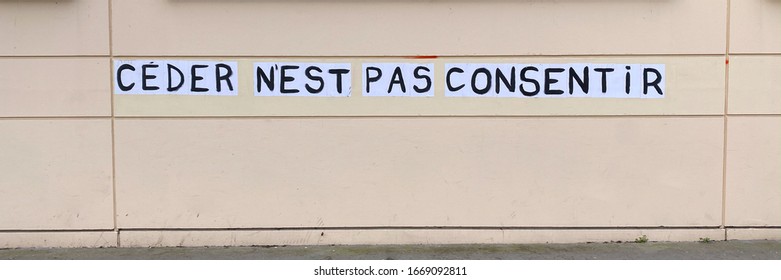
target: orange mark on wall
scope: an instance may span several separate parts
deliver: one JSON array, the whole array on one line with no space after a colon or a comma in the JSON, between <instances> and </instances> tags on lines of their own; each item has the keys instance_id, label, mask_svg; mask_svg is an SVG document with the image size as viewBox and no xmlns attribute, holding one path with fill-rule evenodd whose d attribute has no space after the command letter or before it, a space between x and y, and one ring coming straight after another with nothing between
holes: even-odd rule
<instances>
[{"instance_id":1,"label":"orange mark on wall","mask_svg":"<svg viewBox=\"0 0 781 280\"><path fill-rule=\"evenodd\" d=\"M435 55L423 55L421 56L412 56L408 58L417 59L435 59L439 57Z\"/></svg>"}]
</instances>

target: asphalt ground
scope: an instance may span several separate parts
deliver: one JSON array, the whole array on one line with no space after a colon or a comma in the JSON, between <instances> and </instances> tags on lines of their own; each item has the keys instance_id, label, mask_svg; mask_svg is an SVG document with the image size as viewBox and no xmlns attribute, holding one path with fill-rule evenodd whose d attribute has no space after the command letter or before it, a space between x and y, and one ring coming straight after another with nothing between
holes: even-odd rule
<instances>
[{"instance_id":1,"label":"asphalt ground","mask_svg":"<svg viewBox=\"0 0 781 280\"><path fill-rule=\"evenodd\" d=\"M59 259L82 260L452 260L585 260L712 260L716 259L733 260L781 260L781 241L714 241L712 242L669 242L623 243L549 244L468 245L372 245L350 246L273 246L251 247L178 247L156 248L83 248L15 249L0 249L0 260L44 260Z\"/></svg>"}]
</instances>

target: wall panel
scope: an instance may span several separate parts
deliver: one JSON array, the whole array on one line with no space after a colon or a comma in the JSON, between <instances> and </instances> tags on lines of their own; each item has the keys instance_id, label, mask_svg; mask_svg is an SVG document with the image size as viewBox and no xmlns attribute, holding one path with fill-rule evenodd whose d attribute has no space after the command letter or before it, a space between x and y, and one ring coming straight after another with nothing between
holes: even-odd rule
<instances>
[{"instance_id":1,"label":"wall panel","mask_svg":"<svg viewBox=\"0 0 781 280\"><path fill-rule=\"evenodd\" d=\"M71 120L0 120L0 175L0 230L49 229L113 229L112 167L111 132L110 119L73 119Z\"/></svg>"},{"instance_id":2,"label":"wall panel","mask_svg":"<svg viewBox=\"0 0 781 280\"><path fill-rule=\"evenodd\" d=\"M111 116L111 94L109 58L0 58L0 117L83 116Z\"/></svg>"},{"instance_id":3,"label":"wall panel","mask_svg":"<svg viewBox=\"0 0 781 280\"><path fill-rule=\"evenodd\" d=\"M724 54L726 24L726 1L700 0L674 1L511 1L331 1L306 0L284 1L225 1L175 0L169 1L147 0L115 0L113 6L115 55L190 55L337 56L441 55L560 55L631 54Z\"/></svg>"},{"instance_id":4,"label":"wall panel","mask_svg":"<svg viewBox=\"0 0 781 280\"><path fill-rule=\"evenodd\" d=\"M2 37L0 41L0 56L40 56L63 55L109 55L109 25L108 0L66 0L62 1L48 0L36 0L32 1L16 0L1 0L0 5L0 33Z\"/></svg>"},{"instance_id":5,"label":"wall panel","mask_svg":"<svg viewBox=\"0 0 781 280\"><path fill-rule=\"evenodd\" d=\"M728 109L730 114L781 114L781 70L781 55L730 55L729 82L729 107Z\"/></svg>"},{"instance_id":6,"label":"wall panel","mask_svg":"<svg viewBox=\"0 0 781 280\"><path fill-rule=\"evenodd\" d=\"M721 217L722 118L327 118L293 119L118 119L116 125L116 155L118 223L121 228L232 228L255 227L434 226L717 226Z\"/></svg>"},{"instance_id":7,"label":"wall panel","mask_svg":"<svg viewBox=\"0 0 781 280\"><path fill-rule=\"evenodd\" d=\"M781 1L773 0L734 0L730 2L730 53L766 53L781 54L781 15Z\"/></svg>"},{"instance_id":8,"label":"wall panel","mask_svg":"<svg viewBox=\"0 0 781 280\"><path fill-rule=\"evenodd\" d=\"M727 161L727 184L726 217L728 226L781 226L781 116L769 116L753 117L736 116L728 118Z\"/></svg>"}]
</instances>

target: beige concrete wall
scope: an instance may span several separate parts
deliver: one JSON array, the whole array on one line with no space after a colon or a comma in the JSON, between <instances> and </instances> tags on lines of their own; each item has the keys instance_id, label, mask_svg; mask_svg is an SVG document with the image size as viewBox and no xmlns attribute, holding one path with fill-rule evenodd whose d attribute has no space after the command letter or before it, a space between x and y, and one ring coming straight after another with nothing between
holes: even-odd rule
<instances>
[{"instance_id":1,"label":"beige concrete wall","mask_svg":"<svg viewBox=\"0 0 781 280\"><path fill-rule=\"evenodd\" d=\"M564 3L544 1L398 1L389 0L375 1L229 1L216 5L210 1L114 0L114 54L140 56L160 55L255 56L309 56L490 55L695 54L724 54L727 1L707 0L665 1L571 1Z\"/></svg>"},{"instance_id":2,"label":"beige concrete wall","mask_svg":"<svg viewBox=\"0 0 781 280\"><path fill-rule=\"evenodd\" d=\"M728 239L781 239L778 228L781 223L781 91L779 75L781 71L781 22L781 1L736 1L732 0L730 7L730 23L728 96L726 126L725 223L727 227L738 227L727 231Z\"/></svg>"},{"instance_id":3,"label":"beige concrete wall","mask_svg":"<svg viewBox=\"0 0 781 280\"><path fill-rule=\"evenodd\" d=\"M412 226L719 226L721 192L709 190L720 188L723 124L721 118L496 118L385 118L250 119L116 120L117 210L119 227L132 228L190 228Z\"/></svg>"},{"instance_id":4,"label":"beige concrete wall","mask_svg":"<svg viewBox=\"0 0 781 280\"><path fill-rule=\"evenodd\" d=\"M265 1L117 0L23 1L0 0L0 189L0 247L167 246L442 243L497 243L631 241L643 234L656 241L695 241L699 239L781 239L781 20L781 3L775 0L587 1ZM445 63L639 63L666 64L668 94L662 99L581 99L445 98L442 84ZM425 98L363 97L356 91L348 98L255 97L252 93L252 63L261 61L352 62L354 89L361 87L360 64L367 62L423 62L435 64L435 97ZM239 93L236 97L112 95L112 59L237 60L239 69Z\"/></svg>"}]
</instances>

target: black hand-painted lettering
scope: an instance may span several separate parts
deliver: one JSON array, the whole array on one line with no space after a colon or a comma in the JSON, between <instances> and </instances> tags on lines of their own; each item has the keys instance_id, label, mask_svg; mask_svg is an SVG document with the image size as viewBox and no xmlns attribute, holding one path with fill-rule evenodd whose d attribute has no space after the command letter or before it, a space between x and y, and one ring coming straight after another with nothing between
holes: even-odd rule
<instances>
[{"instance_id":1,"label":"black hand-painted lettering","mask_svg":"<svg viewBox=\"0 0 781 280\"><path fill-rule=\"evenodd\" d=\"M322 73L322 69L316 66L308 66L305 71L305 75L311 80L319 82L319 87L315 88L311 87L308 83L304 86L310 94L317 94L321 92L324 88L324 81L322 77L318 75L318 76L311 74L313 73L310 72L315 71L321 74Z\"/></svg>"},{"instance_id":2,"label":"black hand-painted lettering","mask_svg":"<svg viewBox=\"0 0 781 280\"><path fill-rule=\"evenodd\" d=\"M454 92L459 90L463 88L465 85L461 85L456 87L453 87L451 81L451 77L452 73L464 73L464 70L460 68L456 67L452 67L447 71L446 76L446 85L448 89L450 92Z\"/></svg>"},{"instance_id":3,"label":"black hand-painted lettering","mask_svg":"<svg viewBox=\"0 0 781 280\"><path fill-rule=\"evenodd\" d=\"M142 90L157 90L160 88L157 86L152 86L147 84L147 81L150 80L154 79L158 76L155 75L147 74L147 69L152 68L158 68L159 66L160 65L150 64L145 64L141 66L142 78Z\"/></svg>"},{"instance_id":4,"label":"black hand-painted lettering","mask_svg":"<svg viewBox=\"0 0 781 280\"><path fill-rule=\"evenodd\" d=\"M474 93L481 95L483 95L490 91L492 82L492 76L489 70L485 68L477 68L473 73L471 77L471 87ZM481 73L486 77L486 82L485 87L481 88L478 88L476 84L477 76L480 72Z\"/></svg>"},{"instance_id":5,"label":"black hand-painted lettering","mask_svg":"<svg viewBox=\"0 0 781 280\"><path fill-rule=\"evenodd\" d=\"M432 72L431 71L428 67L424 66L419 66L414 69L413 74L416 79L423 79L427 82L426 83L425 87L421 88L416 85L412 88L418 93L422 93L426 92L430 90L432 86L432 80L428 73ZM422 70L428 74L420 74Z\"/></svg>"},{"instance_id":6,"label":"black hand-painted lettering","mask_svg":"<svg viewBox=\"0 0 781 280\"><path fill-rule=\"evenodd\" d=\"M625 93L628 94L630 93L631 87L631 71L630 73L631 67L629 66L627 66L625 67L627 71L625 75Z\"/></svg>"},{"instance_id":7,"label":"black hand-painted lettering","mask_svg":"<svg viewBox=\"0 0 781 280\"><path fill-rule=\"evenodd\" d=\"M371 92L370 89L370 85L371 83L379 81L382 75L382 72L380 68L376 67L367 67L365 71L366 83L366 91L367 93ZM371 75L369 71L373 71L377 74L375 75Z\"/></svg>"},{"instance_id":8,"label":"black hand-painted lettering","mask_svg":"<svg viewBox=\"0 0 781 280\"><path fill-rule=\"evenodd\" d=\"M535 86L533 91L528 91L524 88L523 83L521 83L520 88L520 90L524 96L535 96L539 93L540 89L540 86L538 81L527 77L526 74L529 71L539 72L539 69L535 67L531 66L527 66L522 69L520 73L520 78L522 82L526 82L531 83Z\"/></svg>"},{"instance_id":9,"label":"black hand-painted lettering","mask_svg":"<svg viewBox=\"0 0 781 280\"><path fill-rule=\"evenodd\" d=\"M348 69L332 69L328 71L328 73L336 75L336 81L337 91L340 95L343 91L342 86L342 75L347 74L351 71Z\"/></svg>"},{"instance_id":10,"label":"black hand-painted lettering","mask_svg":"<svg viewBox=\"0 0 781 280\"><path fill-rule=\"evenodd\" d=\"M502 71L498 67L496 73L495 91L498 95L501 90L501 85L504 85L509 91L514 93L516 88L516 67L511 67L510 77L509 81Z\"/></svg>"},{"instance_id":11,"label":"black hand-painted lettering","mask_svg":"<svg viewBox=\"0 0 781 280\"><path fill-rule=\"evenodd\" d=\"M168 80L167 92L173 92L177 91L183 86L185 81L183 72L178 68L175 66L171 64L167 64ZM174 87L172 83L173 79L173 74L172 70L176 72L178 74L180 82L175 86Z\"/></svg>"},{"instance_id":12,"label":"black hand-painted lettering","mask_svg":"<svg viewBox=\"0 0 781 280\"><path fill-rule=\"evenodd\" d=\"M280 68L280 93L283 94L288 94L297 93L300 91L297 89L292 89L286 88L286 84L287 82L291 82L295 80L295 77L290 76L286 75L286 71L288 70L292 70L300 68L299 66L293 65L282 65Z\"/></svg>"},{"instance_id":13,"label":"black hand-painted lettering","mask_svg":"<svg viewBox=\"0 0 781 280\"><path fill-rule=\"evenodd\" d=\"M205 79L202 77L204 76L199 76L197 73L197 69L201 69L206 68L209 66L207 65L201 65L195 64L197 65L192 65L191 70L191 86L190 88L191 92L207 92L208 90L207 88L203 88L197 87L197 81Z\"/></svg>"},{"instance_id":14,"label":"black hand-painted lettering","mask_svg":"<svg viewBox=\"0 0 781 280\"><path fill-rule=\"evenodd\" d=\"M399 67L395 67L394 71L391 78L387 91L388 94L392 91L394 84L396 84L400 85L400 86L402 93L406 93L406 88L403 77L401 68Z\"/></svg>"},{"instance_id":15,"label":"black hand-painted lettering","mask_svg":"<svg viewBox=\"0 0 781 280\"><path fill-rule=\"evenodd\" d=\"M664 94L662 90L659 85L662 79L662 75L657 69L651 68L644 68L643 81L644 79L644 87L643 94L647 94L648 92L648 88L653 86L659 95L663 95ZM655 77L653 81L649 82L648 77L649 79L649 73L654 73Z\"/></svg>"},{"instance_id":16,"label":"black hand-painted lettering","mask_svg":"<svg viewBox=\"0 0 781 280\"><path fill-rule=\"evenodd\" d=\"M230 78L233 74L233 71L229 65L221 63L219 63L215 65L216 87L216 92L221 92L221 81L226 81L229 90L233 92L233 86L231 83ZM220 69L224 69L227 70L226 73L221 75L221 73Z\"/></svg>"},{"instance_id":17,"label":"black hand-painted lettering","mask_svg":"<svg viewBox=\"0 0 781 280\"><path fill-rule=\"evenodd\" d=\"M607 73L612 72L616 71L615 70L614 68L594 68L594 71L597 72L601 73L601 89L602 93L606 93L608 89L607 78Z\"/></svg>"},{"instance_id":18,"label":"black hand-painted lettering","mask_svg":"<svg viewBox=\"0 0 781 280\"><path fill-rule=\"evenodd\" d=\"M275 85L275 69L273 66L269 68L269 74L267 75L265 71L260 67L256 67L256 81L257 79L256 89L258 93L261 92L262 86L265 84L269 91L274 91Z\"/></svg>"},{"instance_id":19,"label":"black hand-painted lettering","mask_svg":"<svg viewBox=\"0 0 781 280\"><path fill-rule=\"evenodd\" d=\"M578 76L577 72L572 66L569 70L569 95L573 94L574 90L574 83L577 82L581 89L584 94L588 94L589 88L589 68L587 65L583 70L582 78Z\"/></svg>"},{"instance_id":20,"label":"black hand-painted lettering","mask_svg":"<svg viewBox=\"0 0 781 280\"><path fill-rule=\"evenodd\" d=\"M122 71L126 70L135 71L136 69L132 65L128 64L123 64L118 67L116 75L117 79L117 84L121 91L130 91L134 87L135 83L131 83L130 85L125 85L122 80Z\"/></svg>"},{"instance_id":21,"label":"black hand-painted lettering","mask_svg":"<svg viewBox=\"0 0 781 280\"><path fill-rule=\"evenodd\" d=\"M559 81L559 80L551 77L551 74L556 73L562 73L566 70L562 68L547 68L544 72L544 94L549 95L560 95L564 93L564 91L563 90L555 89L551 89L552 85Z\"/></svg>"}]
</instances>

